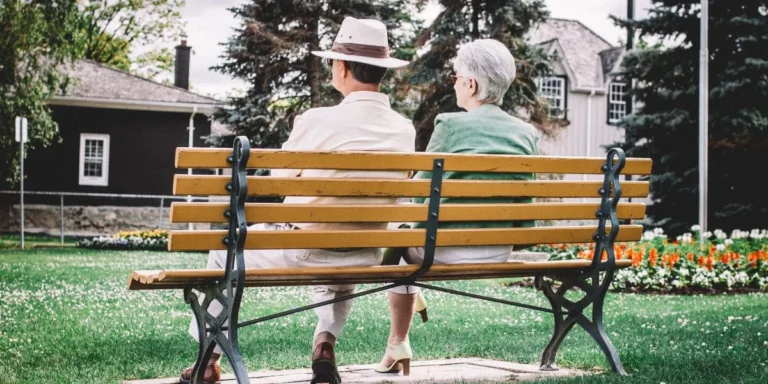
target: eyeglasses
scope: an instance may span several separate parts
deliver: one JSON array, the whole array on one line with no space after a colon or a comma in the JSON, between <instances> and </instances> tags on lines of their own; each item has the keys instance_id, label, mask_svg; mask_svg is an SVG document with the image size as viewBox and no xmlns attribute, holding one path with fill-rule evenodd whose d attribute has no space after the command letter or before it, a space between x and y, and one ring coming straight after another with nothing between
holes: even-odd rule
<instances>
[{"instance_id":1,"label":"eyeglasses","mask_svg":"<svg viewBox=\"0 0 768 384\"><path fill-rule=\"evenodd\" d=\"M456 82L459 78L463 78L466 76L453 75L448 76L450 77L453 83L457 83Z\"/></svg>"}]
</instances>

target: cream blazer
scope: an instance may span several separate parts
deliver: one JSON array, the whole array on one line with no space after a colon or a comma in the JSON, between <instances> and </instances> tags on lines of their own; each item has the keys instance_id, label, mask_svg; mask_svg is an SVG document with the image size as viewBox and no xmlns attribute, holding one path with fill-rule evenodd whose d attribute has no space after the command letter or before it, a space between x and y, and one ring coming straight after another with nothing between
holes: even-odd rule
<instances>
[{"instance_id":1,"label":"cream blazer","mask_svg":"<svg viewBox=\"0 0 768 384\"><path fill-rule=\"evenodd\" d=\"M330 107L312 108L295 118L293 129L281 149L293 151L378 151L410 153L415 151L415 129L411 121L391 109L388 96L378 92L358 91L350 94L338 105ZM273 177L346 178L371 178L408 179L408 172L327 170L307 169L275 169L270 172ZM312 197L290 196L285 198L284 204L396 204L396 198ZM340 229L385 229L388 223L292 223L303 229L325 230Z\"/></svg>"}]
</instances>

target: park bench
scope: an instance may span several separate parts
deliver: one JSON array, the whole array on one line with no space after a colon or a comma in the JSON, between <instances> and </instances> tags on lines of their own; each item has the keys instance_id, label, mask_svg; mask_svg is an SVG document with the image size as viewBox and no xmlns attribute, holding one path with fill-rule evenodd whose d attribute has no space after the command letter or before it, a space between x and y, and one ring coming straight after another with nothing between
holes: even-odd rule
<instances>
[{"instance_id":1,"label":"park bench","mask_svg":"<svg viewBox=\"0 0 768 384\"><path fill-rule=\"evenodd\" d=\"M237 344L239 328L343 300L354 298L405 284L554 314L554 332L541 357L541 370L553 370L558 346L574 325L578 324L598 343L614 372L625 374L617 352L603 329L602 317L604 298L617 268L630 267L631 260L615 259L614 241L638 241L642 234L642 225L620 224L644 218L646 204L619 200L623 198L646 198L650 189L647 181L620 181L620 175L649 175L652 165L650 159L626 159L622 149L610 149L606 159L532 156L475 155L431 153L331 152L297 152L250 149L247 138L237 137L234 149L177 148L176 168L199 169L232 168L232 175L175 175L174 195L229 195L229 202L194 202L174 203L170 213L172 223L228 223L227 230L173 230L169 237L169 251L228 250L225 270L148 270L131 272L128 285L130 290L179 289L198 320L199 342L197 368L201 368L218 343L232 365L239 383L248 383L248 375ZM396 266L263 269L244 269L243 249L321 249L425 246L425 260L423 266ZM432 265L435 246L517 245L594 242L596 258L579 260L478 264ZM353 295L244 321L238 317L243 288L349 283L384 283ZM533 277L535 287L544 293L551 308L492 298L425 283L430 281L498 278ZM432 180L286 178L247 176L246 170L251 169L309 169L433 171ZM375 205L341 205L246 203L246 196L337 196L430 197L429 204ZM325 231L305 230L247 231L247 223L368 222L418 222L426 222L426 229L350 230ZM508 181L441 180L444 171L576 174L603 175L602 181L572 181L554 180ZM587 226L553 226L530 228L438 229L438 222L528 220L591 220ZM598 202L571 201L518 204L440 204L441 197L472 197L597 198ZM207 313L208 304L215 298L225 309L215 318ZM195 378L200 380L205 369L197 369ZM572 290L578 293L578 299L565 293ZM201 304L199 294L206 295Z\"/></svg>"}]
</instances>

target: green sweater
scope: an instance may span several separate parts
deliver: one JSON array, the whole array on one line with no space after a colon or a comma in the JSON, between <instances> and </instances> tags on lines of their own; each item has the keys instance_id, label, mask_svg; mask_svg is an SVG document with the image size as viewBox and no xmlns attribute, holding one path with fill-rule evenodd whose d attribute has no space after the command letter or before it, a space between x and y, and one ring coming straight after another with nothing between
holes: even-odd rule
<instances>
[{"instance_id":1,"label":"green sweater","mask_svg":"<svg viewBox=\"0 0 768 384\"><path fill-rule=\"evenodd\" d=\"M435 120L435 128L426 150L428 152L479 154L526 155L538 155L537 143L538 138L536 129L531 125L506 113L498 106L491 104L485 104L470 112L439 114ZM532 180L536 177L531 173L444 172L444 179L463 180ZM535 225L535 221L487 221L485 222L443 222L438 225L442 228L483 228L506 227L531 227ZM442 198L440 203L532 203L532 198ZM424 171L416 173L415 178L431 179L433 173ZM413 200L418 203L426 203L429 199L419 198ZM425 223L416 223L416 227L424 228Z\"/></svg>"}]
</instances>

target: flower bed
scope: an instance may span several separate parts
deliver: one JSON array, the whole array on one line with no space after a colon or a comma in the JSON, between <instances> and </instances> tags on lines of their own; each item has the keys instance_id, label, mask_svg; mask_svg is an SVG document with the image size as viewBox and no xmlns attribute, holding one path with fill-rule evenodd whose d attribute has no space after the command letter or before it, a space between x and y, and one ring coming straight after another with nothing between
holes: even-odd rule
<instances>
[{"instance_id":1,"label":"flower bed","mask_svg":"<svg viewBox=\"0 0 768 384\"><path fill-rule=\"evenodd\" d=\"M753 230L749 232L736 230L729 236L721 230L700 234L698 226L693 226L692 231L681 236L671 242L660 228L645 232L641 242L623 243L615 244L614 251L617 259L632 259L632 267L617 271L611 288L615 290L630 291L651 291L680 293L695 292L748 291L768 291L768 230ZM536 250L550 253L550 260L592 259L594 251L594 244L556 245L538 246ZM700 235L707 239L702 247L699 241Z\"/></svg>"},{"instance_id":2,"label":"flower bed","mask_svg":"<svg viewBox=\"0 0 768 384\"><path fill-rule=\"evenodd\" d=\"M120 232L111 236L101 236L82 240L77 243L78 247L94 249L127 250L166 250L168 243L168 232L164 230L154 230L150 231L130 231Z\"/></svg>"}]
</instances>

